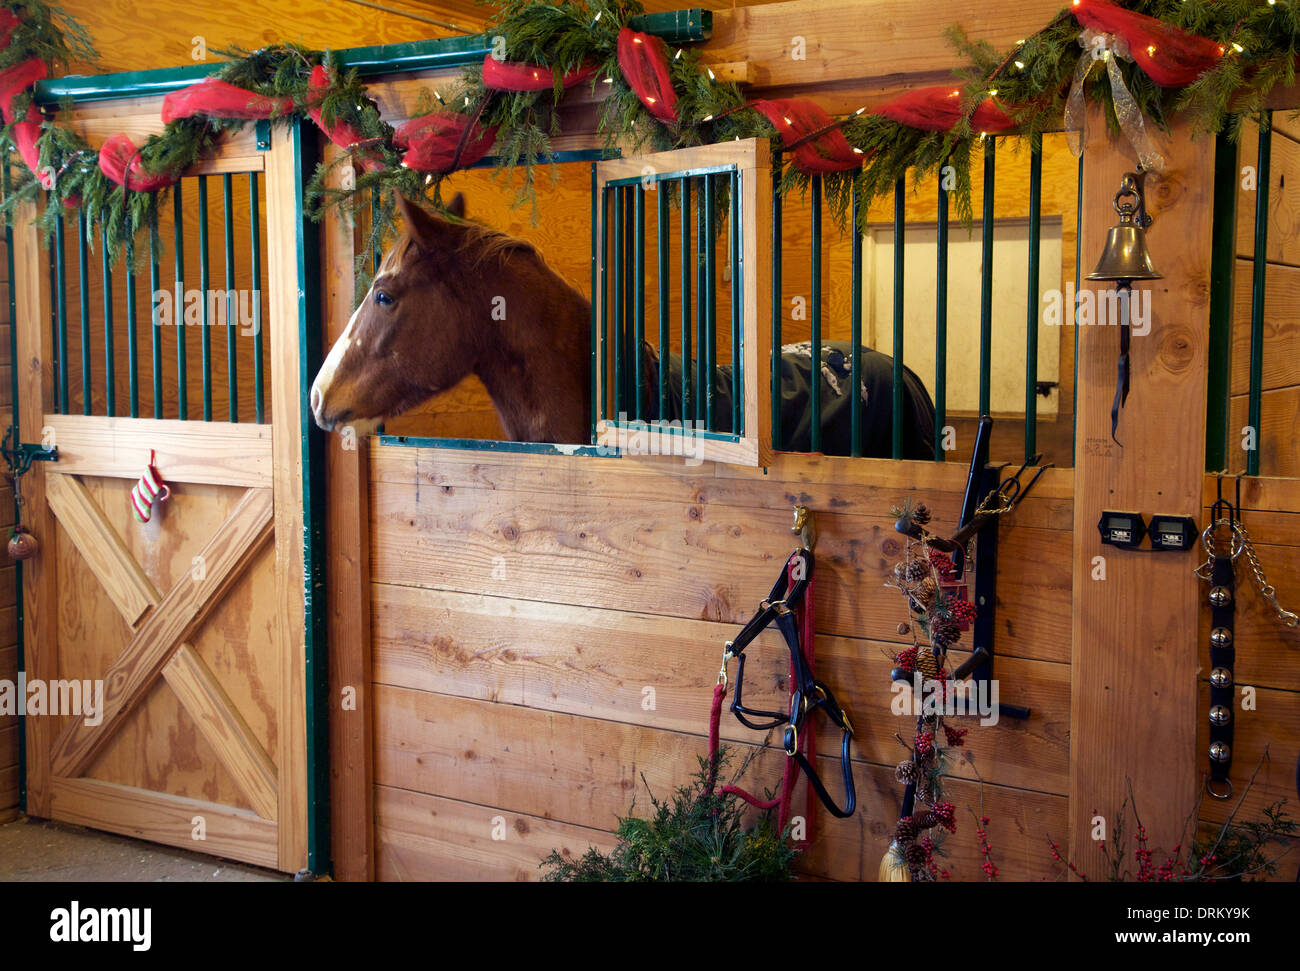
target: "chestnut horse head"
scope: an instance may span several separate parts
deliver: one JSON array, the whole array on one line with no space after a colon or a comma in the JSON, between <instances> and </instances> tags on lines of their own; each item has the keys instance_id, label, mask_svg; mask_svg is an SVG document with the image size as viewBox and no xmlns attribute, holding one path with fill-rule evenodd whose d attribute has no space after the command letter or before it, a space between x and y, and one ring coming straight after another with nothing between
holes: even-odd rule
<instances>
[{"instance_id":1,"label":"chestnut horse head","mask_svg":"<svg viewBox=\"0 0 1300 971\"><path fill-rule=\"evenodd\" d=\"M474 374L483 381L510 440L582 443L589 434L590 305L583 296L548 267L530 244L462 219L463 199L458 196L451 209L457 218L435 216L398 195L397 202L406 230L384 256L371 286L323 364L312 386L310 403L317 424L328 431L343 426L368 427L398 415Z\"/></svg>"}]
</instances>

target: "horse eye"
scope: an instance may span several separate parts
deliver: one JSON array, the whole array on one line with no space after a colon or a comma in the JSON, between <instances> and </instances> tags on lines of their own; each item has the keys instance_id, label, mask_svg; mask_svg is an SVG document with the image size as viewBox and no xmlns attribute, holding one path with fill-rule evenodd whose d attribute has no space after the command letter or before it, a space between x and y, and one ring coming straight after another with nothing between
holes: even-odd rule
<instances>
[{"instance_id":1,"label":"horse eye","mask_svg":"<svg viewBox=\"0 0 1300 971\"><path fill-rule=\"evenodd\" d=\"M394 303L393 297L385 291L380 290L375 292L374 299L377 305L388 306Z\"/></svg>"}]
</instances>

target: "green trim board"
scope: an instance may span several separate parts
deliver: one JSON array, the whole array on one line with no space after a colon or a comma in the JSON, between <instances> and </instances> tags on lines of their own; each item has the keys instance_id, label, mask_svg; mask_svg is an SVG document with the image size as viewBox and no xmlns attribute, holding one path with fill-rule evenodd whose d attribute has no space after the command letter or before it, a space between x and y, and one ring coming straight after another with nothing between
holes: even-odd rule
<instances>
[{"instance_id":1,"label":"green trim board","mask_svg":"<svg viewBox=\"0 0 1300 971\"><path fill-rule=\"evenodd\" d=\"M330 798L329 775L327 615L325 573L324 503L325 495L324 435L309 413L310 384L321 363L321 277L319 229L302 211L303 191L318 161L314 138L304 144L302 119L294 118L289 128L294 155L295 198L299 200L296 224L296 272L300 377L299 418L302 429L302 489L303 519L305 699L307 782L308 870L317 875L330 871Z\"/></svg>"}]
</instances>

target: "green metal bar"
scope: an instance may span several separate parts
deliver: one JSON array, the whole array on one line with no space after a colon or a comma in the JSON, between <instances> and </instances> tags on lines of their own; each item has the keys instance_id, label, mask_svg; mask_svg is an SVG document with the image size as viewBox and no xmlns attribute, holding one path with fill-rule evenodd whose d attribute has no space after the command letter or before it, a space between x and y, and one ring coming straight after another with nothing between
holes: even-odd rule
<instances>
[{"instance_id":1,"label":"green metal bar","mask_svg":"<svg viewBox=\"0 0 1300 971\"><path fill-rule=\"evenodd\" d=\"M682 394L682 418L684 423L694 418L692 394L694 381L694 362L692 354L692 275L691 192L691 179L684 177L679 180L680 192L680 228L681 324L683 389Z\"/></svg>"},{"instance_id":2,"label":"green metal bar","mask_svg":"<svg viewBox=\"0 0 1300 971\"><path fill-rule=\"evenodd\" d=\"M600 385L601 393L597 406L593 411L593 420L606 416L609 397L607 340L610 316L609 297L608 270L610 258L610 220L611 190L606 186L602 191L601 204L600 290L599 335L599 364L601 375Z\"/></svg>"},{"instance_id":3,"label":"green metal bar","mask_svg":"<svg viewBox=\"0 0 1300 971\"><path fill-rule=\"evenodd\" d=\"M637 406L635 398L638 388L639 364L635 339L637 331L637 317L636 304L641 302L643 278L637 271L639 261L634 249L636 234L636 195L639 190L639 184L623 189L625 196L625 212L624 216L625 244L623 273L624 329L622 336L623 360L622 364L624 397L624 405L629 416L635 418Z\"/></svg>"},{"instance_id":4,"label":"green metal bar","mask_svg":"<svg viewBox=\"0 0 1300 971\"><path fill-rule=\"evenodd\" d=\"M780 190L782 159L780 153L774 153L772 157L771 175L772 187L770 244L772 256L771 279L771 343L769 368L770 372L770 417L772 448L779 451L782 447L781 372L782 329L784 316L782 244L783 200Z\"/></svg>"},{"instance_id":5,"label":"green metal bar","mask_svg":"<svg viewBox=\"0 0 1300 971\"><path fill-rule=\"evenodd\" d=\"M1209 328L1206 441L1206 471L1227 471L1227 457L1231 364L1231 339L1234 293L1236 202L1238 183L1238 148L1225 132L1216 136L1212 227L1211 282L1209 304Z\"/></svg>"},{"instance_id":6,"label":"green metal bar","mask_svg":"<svg viewBox=\"0 0 1300 971\"><path fill-rule=\"evenodd\" d=\"M624 413L624 391L625 369L623 333L626 307L624 285L624 266L626 246L624 231L624 219L626 204L626 189L614 189L614 245L613 268L613 340L614 386L613 414L616 420Z\"/></svg>"},{"instance_id":7,"label":"green metal bar","mask_svg":"<svg viewBox=\"0 0 1300 971\"><path fill-rule=\"evenodd\" d=\"M631 189L634 219L634 237L633 270L631 280L634 297L633 338L630 344L629 364L632 370L634 394L633 416L637 420L642 420L644 407L643 370L641 363L645 321L645 190L638 186Z\"/></svg>"},{"instance_id":8,"label":"green metal bar","mask_svg":"<svg viewBox=\"0 0 1300 971\"><path fill-rule=\"evenodd\" d=\"M55 229L55 245L56 255L55 264L56 346L58 358L58 412L64 414L70 413L68 353L67 285L65 231L64 215L60 213L56 218Z\"/></svg>"},{"instance_id":9,"label":"green metal bar","mask_svg":"<svg viewBox=\"0 0 1300 971\"><path fill-rule=\"evenodd\" d=\"M90 326L88 257L89 253L88 224L86 212L83 210L78 212L78 266L80 290L80 323L83 414L91 416L93 409L90 350Z\"/></svg>"},{"instance_id":10,"label":"green metal bar","mask_svg":"<svg viewBox=\"0 0 1300 971\"><path fill-rule=\"evenodd\" d=\"M1248 399L1248 423L1253 432L1253 448L1247 452L1247 475L1259 476L1261 442L1264 318L1266 282L1269 199L1271 160L1272 124L1272 109L1264 112L1259 129L1257 168L1257 182L1252 289Z\"/></svg>"},{"instance_id":11,"label":"green metal bar","mask_svg":"<svg viewBox=\"0 0 1300 971\"><path fill-rule=\"evenodd\" d=\"M668 354L670 350L669 323L669 190L667 186L658 186L656 190L657 212L657 266L659 331L658 336L658 420L668 421L669 369Z\"/></svg>"},{"instance_id":12,"label":"green metal bar","mask_svg":"<svg viewBox=\"0 0 1300 971\"><path fill-rule=\"evenodd\" d=\"M177 182L173 190L175 289L174 320L177 338L178 420L188 420L187 394L186 325L184 320L183 303L185 290L184 281L184 240L182 194L182 182Z\"/></svg>"},{"instance_id":13,"label":"green metal bar","mask_svg":"<svg viewBox=\"0 0 1300 971\"><path fill-rule=\"evenodd\" d=\"M212 421L212 376L210 318L210 260L208 226L207 177L201 174L198 178L199 258L201 305L201 334L202 412L204 421Z\"/></svg>"},{"instance_id":14,"label":"green metal bar","mask_svg":"<svg viewBox=\"0 0 1300 971\"><path fill-rule=\"evenodd\" d=\"M263 377L263 344L261 298L261 239L260 207L258 191L258 173L249 173L251 274L253 289L253 390L255 414L255 421L260 424L265 422Z\"/></svg>"},{"instance_id":15,"label":"green metal bar","mask_svg":"<svg viewBox=\"0 0 1300 971\"><path fill-rule=\"evenodd\" d=\"M115 374L113 316L113 296L107 230L103 226L101 238L101 270L102 274L106 375L105 373L106 416L115 417ZM101 214L102 221L105 214Z\"/></svg>"},{"instance_id":16,"label":"green metal bar","mask_svg":"<svg viewBox=\"0 0 1300 971\"><path fill-rule=\"evenodd\" d=\"M712 430L705 422L706 400L712 377L709 372L707 330L707 298L709 293L705 265L706 235L706 192L707 176L703 176L696 191L696 240L695 249L696 305L695 309L696 341L696 408L695 419L705 429Z\"/></svg>"},{"instance_id":17,"label":"green metal bar","mask_svg":"<svg viewBox=\"0 0 1300 971\"><path fill-rule=\"evenodd\" d=\"M740 173L736 172L729 177L730 205L731 282L730 303L731 314L732 412L731 429L738 434L744 434L744 383L742 345L742 315L743 273L741 247Z\"/></svg>"},{"instance_id":18,"label":"green metal bar","mask_svg":"<svg viewBox=\"0 0 1300 971\"><path fill-rule=\"evenodd\" d=\"M810 235L811 263L811 346L810 452L822 451L821 436L821 417L822 413L820 368L822 343L821 320L822 284L821 280L822 240L822 200L823 188L821 175L816 175L811 178L811 231Z\"/></svg>"},{"instance_id":19,"label":"green metal bar","mask_svg":"<svg viewBox=\"0 0 1300 971\"><path fill-rule=\"evenodd\" d=\"M155 419L163 419L161 323L157 318L160 306L155 304L155 295L160 293L160 268L158 258L159 244L157 225L150 227L149 281L150 293L151 347L153 405Z\"/></svg>"},{"instance_id":20,"label":"green metal bar","mask_svg":"<svg viewBox=\"0 0 1300 971\"><path fill-rule=\"evenodd\" d=\"M47 252L48 285L51 296L49 312L49 323L51 339L51 355L49 363L54 377L53 398L52 406L55 413L62 413L64 409L61 403L58 380L60 356L59 352L58 315L60 301L57 283L56 254L52 245ZM46 200L48 206L50 194L45 192Z\"/></svg>"},{"instance_id":21,"label":"green metal bar","mask_svg":"<svg viewBox=\"0 0 1300 971\"><path fill-rule=\"evenodd\" d=\"M945 187L941 169L937 193L936 269L935 392L934 461L944 461L943 441L946 424L946 391L948 342L949 250L949 216L950 204L948 191ZM945 168L950 163L945 159Z\"/></svg>"},{"instance_id":22,"label":"green metal bar","mask_svg":"<svg viewBox=\"0 0 1300 971\"><path fill-rule=\"evenodd\" d=\"M239 309L235 286L234 241L232 175L227 173L222 176L223 183L225 266L225 277L227 309L226 314L226 350L228 377L228 406L229 422L236 423L239 419L237 384L237 354L236 341Z\"/></svg>"},{"instance_id":23,"label":"green metal bar","mask_svg":"<svg viewBox=\"0 0 1300 971\"><path fill-rule=\"evenodd\" d=\"M591 186L591 297L590 374L589 441L594 445L596 438L596 424L598 413L597 389L598 385L598 349L600 345L598 330L599 320L603 309L603 262L600 255L602 222L601 222L603 195L599 193L598 185L597 166L593 163L590 170ZM602 302L597 304L598 287L602 298Z\"/></svg>"},{"instance_id":24,"label":"green metal bar","mask_svg":"<svg viewBox=\"0 0 1300 971\"><path fill-rule=\"evenodd\" d=\"M705 428L710 431L716 430L715 417L715 405L716 383L714 378L716 367L716 318L717 308L716 275L716 189L713 175L708 175L704 177L705 194L702 208L705 220L704 257L704 270L707 288L705 330L705 343L702 349L706 358L705 383L703 390L705 398Z\"/></svg>"},{"instance_id":25,"label":"green metal bar","mask_svg":"<svg viewBox=\"0 0 1300 971\"><path fill-rule=\"evenodd\" d=\"M370 266L372 276L377 274L381 256L378 240L373 237L373 224L374 214L380 205L380 195L377 187L371 187L371 228Z\"/></svg>"},{"instance_id":26,"label":"green metal bar","mask_svg":"<svg viewBox=\"0 0 1300 971\"><path fill-rule=\"evenodd\" d=\"M857 180L853 184L851 198L851 223L850 227L852 246L851 268L850 349L850 453L852 457L862 457L862 386L861 363L862 319L861 307L863 291L862 236L859 223L861 202Z\"/></svg>"},{"instance_id":27,"label":"green metal bar","mask_svg":"<svg viewBox=\"0 0 1300 971\"><path fill-rule=\"evenodd\" d=\"M906 210L905 179L901 176L895 183L893 294L893 342L891 396L891 454L894 459L902 459L903 445L904 375L905 334L904 315L905 281L905 220Z\"/></svg>"},{"instance_id":28,"label":"green metal bar","mask_svg":"<svg viewBox=\"0 0 1300 971\"><path fill-rule=\"evenodd\" d=\"M978 408L981 416L989 414L991 394L992 295L996 140L992 135L984 139L984 161L983 184L981 286L980 319L979 386Z\"/></svg>"},{"instance_id":29,"label":"green metal bar","mask_svg":"<svg viewBox=\"0 0 1300 971\"><path fill-rule=\"evenodd\" d=\"M125 249L126 271L126 297L128 356L128 411L131 418L139 418L138 395L138 365L136 287L134 267L134 236L127 240Z\"/></svg>"},{"instance_id":30,"label":"green metal bar","mask_svg":"<svg viewBox=\"0 0 1300 971\"><path fill-rule=\"evenodd\" d=\"M1028 250L1026 340L1025 440L1024 459L1027 463L1036 453L1038 350L1039 312L1039 277L1041 257L1041 201L1042 157L1041 134L1035 134L1032 142L1030 164Z\"/></svg>"}]
</instances>

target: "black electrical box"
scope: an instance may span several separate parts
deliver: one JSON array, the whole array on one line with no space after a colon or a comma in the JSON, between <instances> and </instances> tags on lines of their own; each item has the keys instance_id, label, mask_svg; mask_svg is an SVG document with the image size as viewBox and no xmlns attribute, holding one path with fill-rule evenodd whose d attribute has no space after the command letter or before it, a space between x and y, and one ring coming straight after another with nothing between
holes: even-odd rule
<instances>
[{"instance_id":1,"label":"black electrical box","mask_svg":"<svg viewBox=\"0 0 1300 971\"><path fill-rule=\"evenodd\" d=\"M1123 548L1134 548L1139 546L1146 532L1146 525L1141 513L1104 511L1098 524L1102 543Z\"/></svg>"},{"instance_id":2,"label":"black electrical box","mask_svg":"<svg viewBox=\"0 0 1300 971\"><path fill-rule=\"evenodd\" d=\"M1196 524L1192 518L1183 516L1161 515L1153 515L1149 530L1153 549L1164 551L1184 551L1192 548L1196 535Z\"/></svg>"}]
</instances>

